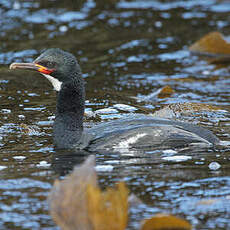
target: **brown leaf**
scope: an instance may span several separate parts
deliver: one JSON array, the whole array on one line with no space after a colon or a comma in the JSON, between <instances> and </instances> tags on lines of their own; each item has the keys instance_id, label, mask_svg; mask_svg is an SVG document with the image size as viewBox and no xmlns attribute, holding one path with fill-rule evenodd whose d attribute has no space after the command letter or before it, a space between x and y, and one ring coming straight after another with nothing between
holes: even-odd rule
<instances>
[{"instance_id":1,"label":"brown leaf","mask_svg":"<svg viewBox=\"0 0 230 230\"><path fill-rule=\"evenodd\" d=\"M90 156L81 166L75 167L74 171L62 181L56 180L49 196L50 212L55 222L64 230L124 230L127 224L128 218L128 190L124 183L119 183L115 189L109 188L103 193L97 185L97 176L94 168L95 164L95 156Z\"/></svg>"},{"instance_id":2,"label":"brown leaf","mask_svg":"<svg viewBox=\"0 0 230 230\"><path fill-rule=\"evenodd\" d=\"M191 230L192 228L192 227L187 221L180 218L178 218L172 215L163 214L159 214L149 219L145 220L144 224L142 225L141 230Z\"/></svg>"},{"instance_id":3,"label":"brown leaf","mask_svg":"<svg viewBox=\"0 0 230 230\"><path fill-rule=\"evenodd\" d=\"M175 91L169 86L167 85L162 88L160 90L158 94L158 98L165 98L171 96Z\"/></svg>"},{"instance_id":4,"label":"brown leaf","mask_svg":"<svg viewBox=\"0 0 230 230\"><path fill-rule=\"evenodd\" d=\"M87 190L88 204L88 209L91 222L94 230L124 230L126 227L128 219L128 190L123 182L118 184L116 189L108 188L105 192L101 192L99 188L89 185Z\"/></svg>"},{"instance_id":5,"label":"brown leaf","mask_svg":"<svg viewBox=\"0 0 230 230\"><path fill-rule=\"evenodd\" d=\"M73 172L69 175L62 181L56 180L49 196L50 212L55 222L64 230L93 230L92 224L88 215L87 200L86 192L88 185L97 186L97 176L94 168L95 164L95 156L91 156L80 166L75 168Z\"/></svg>"},{"instance_id":6,"label":"brown leaf","mask_svg":"<svg viewBox=\"0 0 230 230\"><path fill-rule=\"evenodd\" d=\"M227 55L230 59L229 54L230 56L230 43L229 43L226 41L224 39L222 34L218 32L210 32L199 40L189 47L189 50L195 52L202 54L202 53L204 54ZM226 60L226 55L225 58Z\"/></svg>"}]
</instances>

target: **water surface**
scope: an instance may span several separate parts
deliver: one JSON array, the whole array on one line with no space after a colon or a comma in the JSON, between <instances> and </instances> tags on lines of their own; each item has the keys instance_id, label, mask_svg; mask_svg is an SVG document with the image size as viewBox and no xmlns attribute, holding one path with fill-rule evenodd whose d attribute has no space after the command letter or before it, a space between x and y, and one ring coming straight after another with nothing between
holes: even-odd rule
<instances>
[{"instance_id":1,"label":"water surface","mask_svg":"<svg viewBox=\"0 0 230 230\"><path fill-rule=\"evenodd\" d=\"M0 145L1 149L0 162L0 229L58 229L49 215L46 198L55 178L62 177L75 165L83 161L85 158L71 152L56 152L52 144L52 127L56 103L56 95L49 82L37 73L18 71L9 71L8 66L11 62L22 61L31 61L45 48L58 47L71 52L78 58L86 83L87 102L86 109L87 113L97 111L97 118L87 117L85 125L90 126L103 121L121 117L134 112L150 114L166 105L174 103L191 102L205 103L217 106L222 111L213 111L195 114L191 113L181 119L200 124L212 130L221 140L230 141L229 129L230 67L211 65L203 58L191 55L188 51L188 46L210 31L218 30L229 37L230 5L229 1L200 1L196 0L180 1L153 1L91 1L36 1L0 1L0 97L1 101L0 112ZM157 150L149 152L96 153L97 165L108 166L107 170L98 172L101 186L105 187L123 179L135 195L142 199L145 204L131 211L131 222L128 229L136 229L140 220L160 212L173 213L190 221L196 229L230 229L229 219L230 215L229 204L230 188L229 158L230 149L211 149L177 152ZM148 96L167 84L176 91L173 95L162 99ZM203 199L218 199L213 205L199 205L198 202ZM217 170L211 170L208 165L213 162L217 162L222 166ZM185 156L180 163L169 158L178 155ZM122 109L118 104L130 105L132 109ZM110 109L105 111L100 109Z\"/></svg>"}]
</instances>

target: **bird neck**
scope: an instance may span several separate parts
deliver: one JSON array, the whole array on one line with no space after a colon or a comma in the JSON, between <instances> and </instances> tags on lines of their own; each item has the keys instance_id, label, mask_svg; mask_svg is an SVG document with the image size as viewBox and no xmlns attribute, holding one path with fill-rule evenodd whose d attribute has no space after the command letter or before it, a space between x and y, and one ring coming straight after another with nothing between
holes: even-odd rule
<instances>
[{"instance_id":1,"label":"bird neck","mask_svg":"<svg viewBox=\"0 0 230 230\"><path fill-rule=\"evenodd\" d=\"M63 83L60 90L57 95L57 102L56 115L54 125L54 141L55 145L59 148L70 148L80 140L83 130L83 121L85 102L85 93L84 82L81 77L75 79L68 82Z\"/></svg>"}]
</instances>

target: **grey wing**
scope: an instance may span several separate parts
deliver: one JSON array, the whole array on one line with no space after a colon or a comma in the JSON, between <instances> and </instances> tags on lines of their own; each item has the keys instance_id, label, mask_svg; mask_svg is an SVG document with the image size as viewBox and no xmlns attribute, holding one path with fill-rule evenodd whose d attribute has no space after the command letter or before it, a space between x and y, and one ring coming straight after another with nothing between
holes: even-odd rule
<instances>
[{"instance_id":1,"label":"grey wing","mask_svg":"<svg viewBox=\"0 0 230 230\"><path fill-rule=\"evenodd\" d=\"M130 129L123 132L111 133L106 136L97 139L92 143L91 148L93 150L107 149L114 150L120 150L124 151L130 149L150 150L159 149L173 148L186 147L192 144L202 144L203 147L210 147L212 144L208 141L198 135L182 129L178 127L166 125L167 126L162 126L150 127L142 127Z\"/></svg>"}]
</instances>

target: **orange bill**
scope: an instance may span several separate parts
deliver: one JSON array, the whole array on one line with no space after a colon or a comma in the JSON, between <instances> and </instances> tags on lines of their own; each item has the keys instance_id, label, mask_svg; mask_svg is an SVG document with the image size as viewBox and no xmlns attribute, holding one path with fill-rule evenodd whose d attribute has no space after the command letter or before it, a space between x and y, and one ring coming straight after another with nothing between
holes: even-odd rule
<instances>
[{"instance_id":1,"label":"orange bill","mask_svg":"<svg viewBox=\"0 0 230 230\"><path fill-rule=\"evenodd\" d=\"M39 72L45 74L49 75L50 74L54 71L54 69L50 69L44 66L34 63L12 63L9 68L12 69L21 69L34 70Z\"/></svg>"}]
</instances>

